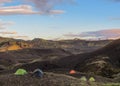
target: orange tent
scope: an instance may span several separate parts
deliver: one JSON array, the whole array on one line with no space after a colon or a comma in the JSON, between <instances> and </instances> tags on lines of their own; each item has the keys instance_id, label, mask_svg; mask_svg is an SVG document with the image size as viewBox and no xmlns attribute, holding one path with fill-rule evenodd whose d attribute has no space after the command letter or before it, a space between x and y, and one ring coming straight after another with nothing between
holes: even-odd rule
<instances>
[{"instance_id":1,"label":"orange tent","mask_svg":"<svg viewBox=\"0 0 120 86\"><path fill-rule=\"evenodd\" d=\"M69 74L76 74L76 71L74 70L70 70Z\"/></svg>"}]
</instances>

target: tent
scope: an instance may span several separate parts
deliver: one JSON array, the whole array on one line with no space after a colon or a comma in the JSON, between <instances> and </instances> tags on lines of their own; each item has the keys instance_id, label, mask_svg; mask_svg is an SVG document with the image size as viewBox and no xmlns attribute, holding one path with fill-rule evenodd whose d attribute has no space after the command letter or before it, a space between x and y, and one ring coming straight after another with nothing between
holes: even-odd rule
<instances>
[{"instance_id":1,"label":"tent","mask_svg":"<svg viewBox=\"0 0 120 86\"><path fill-rule=\"evenodd\" d=\"M13 74L18 75L24 75L28 73L25 69L19 69Z\"/></svg>"},{"instance_id":2,"label":"tent","mask_svg":"<svg viewBox=\"0 0 120 86\"><path fill-rule=\"evenodd\" d=\"M74 70L70 70L69 74L75 74L77 72Z\"/></svg>"},{"instance_id":3,"label":"tent","mask_svg":"<svg viewBox=\"0 0 120 86\"><path fill-rule=\"evenodd\" d=\"M90 77L89 80L91 82L95 82L95 78L94 77Z\"/></svg>"},{"instance_id":4,"label":"tent","mask_svg":"<svg viewBox=\"0 0 120 86\"><path fill-rule=\"evenodd\" d=\"M84 76L83 76L79 79L82 81L87 81L87 78Z\"/></svg>"},{"instance_id":5,"label":"tent","mask_svg":"<svg viewBox=\"0 0 120 86\"><path fill-rule=\"evenodd\" d=\"M40 69L35 69L33 72L33 76L37 77L41 77L39 78L43 77L43 73L44 74L42 70Z\"/></svg>"}]
</instances>

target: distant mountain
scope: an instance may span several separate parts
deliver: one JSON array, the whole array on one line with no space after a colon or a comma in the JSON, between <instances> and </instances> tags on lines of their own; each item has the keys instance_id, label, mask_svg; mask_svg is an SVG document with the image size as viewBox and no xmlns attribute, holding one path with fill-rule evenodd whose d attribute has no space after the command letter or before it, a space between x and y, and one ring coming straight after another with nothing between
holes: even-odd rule
<instances>
[{"instance_id":1,"label":"distant mountain","mask_svg":"<svg viewBox=\"0 0 120 86\"><path fill-rule=\"evenodd\" d=\"M103 39L101 40L106 39L119 39L120 37L120 29L106 29L106 30L92 31L84 32L76 34L70 33L66 34L65 33L63 37L70 38L75 38L88 39L94 40Z\"/></svg>"},{"instance_id":2,"label":"distant mountain","mask_svg":"<svg viewBox=\"0 0 120 86\"><path fill-rule=\"evenodd\" d=\"M57 41L49 40L40 39L36 38L37 39L32 39L34 40L30 41L30 44L32 44L34 48L47 48L45 49L50 48L61 48L66 50L74 54L78 54L86 52L90 52L95 50L106 45L112 41L113 40L104 40L90 41L77 39L71 40L61 40Z\"/></svg>"},{"instance_id":3,"label":"distant mountain","mask_svg":"<svg viewBox=\"0 0 120 86\"><path fill-rule=\"evenodd\" d=\"M82 40L78 39L70 40L62 40L56 41L50 40L46 40L38 38L36 38L32 40L27 41L15 39L7 38L2 38L1 36L0 41L0 52L3 52L11 50L17 50L26 48L30 48L45 49L56 48L60 48L70 52L74 54L78 54L86 52L90 52L95 50L106 45L113 40L106 40L90 41Z\"/></svg>"}]
</instances>

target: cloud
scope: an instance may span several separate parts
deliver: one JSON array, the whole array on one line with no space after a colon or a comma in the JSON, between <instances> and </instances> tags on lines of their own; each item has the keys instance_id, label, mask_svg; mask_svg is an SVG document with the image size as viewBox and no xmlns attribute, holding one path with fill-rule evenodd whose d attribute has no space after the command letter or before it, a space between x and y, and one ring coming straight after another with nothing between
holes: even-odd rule
<instances>
[{"instance_id":1,"label":"cloud","mask_svg":"<svg viewBox=\"0 0 120 86\"><path fill-rule=\"evenodd\" d=\"M9 35L13 34L17 34L17 32L13 32L7 31L5 32L0 32L0 34L5 35L11 34Z\"/></svg>"},{"instance_id":2,"label":"cloud","mask_svg":"<svg viewBox=\"0 0 120 86\"><path fill-rule=\"evenodd\" d=\"M120 20L120 17L116 17L116 19L114 16L113 18L109 18L109 20Z\"/></svg>"},{"instance_id":3,"label":"cloud","mask_svg":"<svg viewBox=\"0 0 120 86\"><path fill-rule=\"evenodd\" d=\"M0 32L0 36L5 37L13 38L17 39L21 39L28 40L30 38L27 36L23 36L25 35L21 36L17 34L19 33L15 31L10 31L6 30L7 26L13 25L15 23L10 21L8 22L7 22L0 20L0 27L1 31ZM3 29L3 30L2 31L2 29Z\"/></svg>"},{"instance_id":4,"label":"cloud","mask_svg":"<svg viewBox=\"0 0 120 86\"><path fill-rule=\"evenodd\" d=\"M25 1L31 2L35 5L37 9L41 10L43 12L49 12L57 3L61 1L62 0L27 0Z\"/></svg>"},{"instance_id":5,"label":"cloud","mask_svg":"<svg viewBox=\"0 0 120 86\"><path fill-rule=\"evenodd\" d=\"M6 21L8 22L0 20L0 30L3 30L1 31L0 32L0 34L3 35L16 34L18 33L16 32L6 31L2 31L5 30L6 30L8 26L14 25L14 22L10 21Z\"/></svg>"},{"instance_id":6,"label":"cloud","mask_svg":"<svg viewBox=\"0 0 120 86\"><path fill-rule=\"evenodd\" d=\"M83 32L79 34L75 34L71 33L65 34L62 36L69 38L79 38L92 39L115 39L120 38L120 29L110 29L108 30L103 30L97 31Z\"/></svg>"},{"instance_id":7,"label":"cloud","mask_svg":"<svg viewBox=\"0 0 120 86\"><path fill-rule=\"evenodd\" d=\"M63 10L54 9L55 7L56 6L61 3L68 2L73 2L73 0L19 0L25 4L22 4L14 6L0 6L0 15L18 15L18 14L22 15L20 14L25 15L35 14L42 15L47 15L62 14L66 12ZM0 0L0 4L4 4L8 2L12 2L11 3L15 0Z\"/></svg>"},{"instance_id":8,"label":"cloud","mask_svg":"<svg viewBox=\"0 0 120 86\"><path fill-rule=\"evenodd\" d=\"M25 0L25 1L33 3L38 10L44 12L44 13L48 13L52 10L55 9L53 8L59 4L65 3L74 2L74 0Z\"/></svg>"},{"instance_id":9,"label":"cloud","mask_svg":"<svg viewBox=\"0 0 120 86\"><path fill-rule=\"evenodd\" d=\"M27 36L12 36L10 37L17 38L30 38Z\"/></svg>"},{"instance_id":10,"label":"cloud","mask_svg":"<svg viewBox=\"0 0 120 86\"><path fill-rule=\"evenodd\" d=\"M28 5L20 5L18 6L14 6L4 7L0 7L0 15L12 15L21 14L26 15L33 14L37 14L42 15L46 13L38 11L33 11L33 10L32 6ZM61 14L65 12L61 10L50 10L49 14Z\"/></svg>"},{"instance_id":11,"label":"cloud","mask_svg":"<svg viewBox=\"0 0 120 86\"><path fill-rule=\"evenodd\" d=\"M19 39L29 40L29 37L27 36L23 36L17 35L19 36L9 36L10 38Z\"/></svg>"},{"instance_id":12,"label":"cloud","mask_svg":"<svg viewBox=\"0 0 120 86\"><path fill-rule=\"evenodd\" d=\"M8 15L21 14L38 14L38 12L33 11L31 6L27 5L21 5L17 6L13 6L5 7L0 7L0 15Z\"/></svg>"},{"instance_id":13,"label":"cloud","mask_svg":"<svg viewBox=\"0 0 120 86\"><path fill-rule=\"evenodd\" d=\"M12 0L0 0L0 3L3 3L12 2Z\"/></svg>"},{"instance_id":14,"label":"cloud","mask_svg":"<svg viewBox=\"0 0 120 86\"><path fill-rule=\"evenodd\" d=\"M66 12L62 10L50 10L48 14L52 14L50 15L55 14L62 14Z\"/></svg>"},{"instance_id":15,"label":"cloud","mask_svg":"<svg viewBox=\"0 0 120 86\"><path fill-rule=\"evenodd\" d=\"M14 24L14 22L5 22L1 20L0 21L0 29L6 29L8 25L9 26L10 26Z\"/></svg>"},{"instance_id":16,"label":"cloud","mask_svg":"<svg viewBox=\"0 0 120 86\"><path fill-rule=\"evenodd\" d=\"M10 15L23 14L37 14L42 15L46 13L43 12L33 11L31 6L27 5L22 5L18 6L4 7L0 8L0 15ZM51 10L50 9L49 14L61 14L65 12L61 10L60 10Z\"/></svg>"}]
</instances>

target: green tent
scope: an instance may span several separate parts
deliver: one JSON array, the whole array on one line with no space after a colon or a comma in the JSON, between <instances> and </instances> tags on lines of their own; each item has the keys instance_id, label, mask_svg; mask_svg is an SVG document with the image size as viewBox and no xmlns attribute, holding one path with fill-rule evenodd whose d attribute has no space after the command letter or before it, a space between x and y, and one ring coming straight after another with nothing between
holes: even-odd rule
<instances>
[{"instance_id":1,"label":"green tent","mask_svg":"<svg viewBox=\"0 0 120 86\"><path fill-rule=\"evenodd\" d=\"M19 69L13 74L18 75L24 75L28 73L25 69Z\"/></svg>"},{"instance_id":2,"label":"green tent","mask_svg":"<svg viewBox=\"0 0 120 86\"><path fill-rule=\"evenodd\" d=\"M90 77L89 80L91 82L95 82L95 78L94 77Z\"/></svg>"},{"instance_id":3,"label":"green tent","mask_svg":"<svg viewBox=\"0 0 120 86\"><path fill-rule=\"evenodd\" d=\"M84 76L79 79L82 81L87 81L87 78Z\"/></svg>"}]
</instances>

